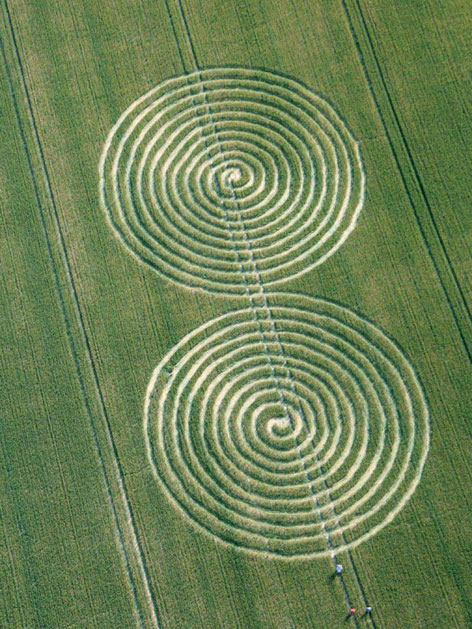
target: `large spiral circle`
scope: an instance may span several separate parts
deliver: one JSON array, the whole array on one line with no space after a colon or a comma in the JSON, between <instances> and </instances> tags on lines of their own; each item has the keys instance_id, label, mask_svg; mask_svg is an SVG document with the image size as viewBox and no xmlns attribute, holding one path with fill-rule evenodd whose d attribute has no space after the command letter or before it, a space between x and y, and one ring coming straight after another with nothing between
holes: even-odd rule
<instances>
[{"instance_id":1,"label":"large spiral circle","mask_svg":"<svg viewBox=\"0 0 472 629\"><path fill-rule=\"evenodd\" d=\"M296 275L322 262L342 244L352 230L362 206L364 193L364 175L357 143L342 120L326 101L297 81L266 71L236 68L220 68L201 71L165 81L134 102L121 116L109 134L100 163L100 185L101 201L116 235L137 258L161 273L187 285L225 293L243 293L262 282L269 285Z\"/></svg>"},{"instance_id":2,"label":"large spiral circle","mask_svg":"<svg viewBox=\"0 0 472 629\"><path fill-rule=\"evenodd\" d=\"M389 523L409 498L419 482L429 446L429 419L423 392L412 367L397 346L372 324L350 310L326 300L283 294L270 295L268 308L246 308L219 316L189 334L168 353L155 370L148 387L145 412L145 436L153 471L177 505L193 520L219 538L243 548L283 557L320 556L355 546Z\"/></svg>"}]
</instances>

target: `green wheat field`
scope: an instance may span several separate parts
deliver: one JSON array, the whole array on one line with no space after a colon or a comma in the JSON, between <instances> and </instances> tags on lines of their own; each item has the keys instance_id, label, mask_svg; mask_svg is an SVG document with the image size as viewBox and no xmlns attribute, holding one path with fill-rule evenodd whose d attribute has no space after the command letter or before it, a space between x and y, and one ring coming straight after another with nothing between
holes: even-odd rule
<instances>
[{"instance_id":1,"label":"green wheat field","mask_svg":"<svg viewBox=\"0 0 472 629\"><path fill-rule=\"evenodd\" d=\"M0 628L17 629L117 628L190 629L472 628L472 377L471 50L472 9L467 0L112 0L2 0L0 11L0 380Z\"/></svg>"}]
</instances>

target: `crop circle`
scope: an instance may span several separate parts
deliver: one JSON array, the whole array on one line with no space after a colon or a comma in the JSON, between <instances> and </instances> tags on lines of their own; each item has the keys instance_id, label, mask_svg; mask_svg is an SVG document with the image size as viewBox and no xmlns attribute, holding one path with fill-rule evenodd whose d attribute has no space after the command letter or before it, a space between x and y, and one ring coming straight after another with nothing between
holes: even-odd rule
<instances>
[{"instance_id":1,"label":"crop circle","mask_svg":"<svg viewBox=\"0 0 472 629\"><path fill-rule=\"evenodd\" d=\"M325 300L280 293L269 295L270 322L261 309L244 308L219 316L190 333L167 354L155 370L148 387L145 411L145 436L152 469L174 503L195 522L220 539L245 549L281 557L319 557L355 546L388 524L411 496L420 479L429 447L429 416L421 386L410 363L395 344L373 324L344 307Z\"/></svg>"},{"instance_id":2,"label":"crop circle","mask_svg":"<svg viewBox=\"0 0 472 629\"><path fill-rule=\"evenodd\" d=\"M222 293L244 294L261 283L268 286L294 276L322 262L342 244L354 227L363 203L365 180L358 145L342 120L329 103L299 82L271 72L240 68L216 68L197 72L165 81L136 100L120 117L107 138L100 163L100 188L101 202L115 234L134 256L160 273L186 285Z\"/></svg>"}]
</instances>

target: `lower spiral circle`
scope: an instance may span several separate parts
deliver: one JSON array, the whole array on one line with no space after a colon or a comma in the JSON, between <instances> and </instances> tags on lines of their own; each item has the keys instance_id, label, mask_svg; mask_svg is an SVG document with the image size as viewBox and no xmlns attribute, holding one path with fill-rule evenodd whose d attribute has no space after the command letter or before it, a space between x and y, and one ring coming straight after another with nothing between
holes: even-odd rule
<instances>
[{"instance_id":1,"label":"lower spiral circle","mask_svg":"<svg viewBox=\"0 0 472 629\"><path fill-rule=\"evenodd\" d=\"M214 319L187 335L164 358L154 372L147 390L145 414L145 436L152 468L171 498L191 519L217 537L245 549L282 557L320 556L357 545L388 524L408 500L420 479L429 447L429 417L422 389L412 367L397 346L370 322L347 309L329 301L286 294L269 295L270 309L243 308Z\"/></svg>"}]
</instances>

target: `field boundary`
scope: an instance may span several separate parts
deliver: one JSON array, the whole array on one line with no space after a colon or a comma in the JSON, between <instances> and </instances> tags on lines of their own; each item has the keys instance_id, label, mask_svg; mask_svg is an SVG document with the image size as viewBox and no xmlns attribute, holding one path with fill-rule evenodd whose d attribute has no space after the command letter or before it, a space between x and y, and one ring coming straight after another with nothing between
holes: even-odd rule
<instances>
[{"instance_id":1,"label":"field boundary","mask_svg":"<svg viewBox=\"0 0 472 629\"><path fill-rule=\"evenodd\" d=\"M1 51L8 77L11 95L30 172L53 275L64 320L67 335L85 406L89 420L117 535L117 539L130 587L137 625L144 628L148 617L155 629L159 629L157 610L151 589L146 565L135 527L134 517L111 426L96 368L70 263L64 235L61 227L55 198L27 83L8 3L4 0L4 7L14 53L26 104L27 113L43 176L46 193L52 212L52 220L56 233L61 259L73 302L77 326L80 331L99 406L102 415L105 439L102 444L95 422L85 379L80 365L79 352L73 335L71 317L68 310L52 243L55 237L51 235L38 181L23 122L10 68L2 39L0 38ZM112 463L112 469L108 470L103 448L108 448ZM137 587L144 587L144 601L139 601ZM118 493L118 499L124 512L121 514L114 493ZM117 490L112 487L112 476L117 484ZM144 603L148 609L147 613L142 610Z\"/></svg>"}]
</instances>

